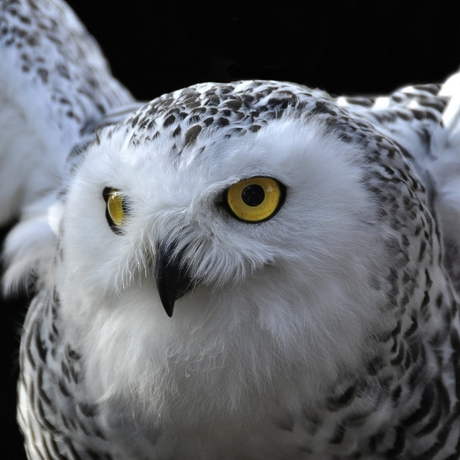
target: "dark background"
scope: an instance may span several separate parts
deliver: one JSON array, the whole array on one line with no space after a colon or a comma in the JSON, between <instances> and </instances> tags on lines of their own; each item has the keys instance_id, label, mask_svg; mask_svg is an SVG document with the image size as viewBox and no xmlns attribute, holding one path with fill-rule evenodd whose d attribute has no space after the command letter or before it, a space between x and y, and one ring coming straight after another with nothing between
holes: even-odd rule
<instances>
[{"instance_id":1,"label":"dark background","mask_svg":"<svg viewBox=\"0 0 460 460\"><path fill-rule=\"evenodd\" d=\"M255 78L289 80L324 89L334 94L366 94L385 93L405 84L442 81L460 65L459 1L417 1L389 0L380 2L351 0L332 1L256 0L213 1L175 0L160 2L153 0L73 0L69 3L101 45L111 64L114 75L131 90L137 99L149 100L165 92L199 82ZM17 376L17 350L20 326L25 312L26 300L2 303L1 342L1 431L4 440L0 453L1 458L19 460L24 458L21 438L15 424L15 383Z\"/></svg>"},{"instance_id":2,"label":"dark background","mask_svg":"<svg viewBox=\"0 0 460 460\"><path fill-rule=\"evenodd\" d=\"M110 62L115 75L140 99L151 99L157 95L202 81L227 81L252 78L287 80L303 83L335 93L385 93L408 83L441 81L458 67L460 60L459 2L442 0L395 1L351 0L332 1L324 0L240 0L227 1L181 0L157 1L71 0L71 5L100 43Z\"/></svg>"}]
</instances>

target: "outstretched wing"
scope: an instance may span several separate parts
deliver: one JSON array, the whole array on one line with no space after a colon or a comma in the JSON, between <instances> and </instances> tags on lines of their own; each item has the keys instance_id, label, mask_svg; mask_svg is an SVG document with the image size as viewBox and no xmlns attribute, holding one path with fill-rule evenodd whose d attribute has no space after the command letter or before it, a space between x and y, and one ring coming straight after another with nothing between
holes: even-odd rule
<instances>
[{"instance_id":1,"label":"outstretched wing","mask_svg":"<svg viewBox=\"0 0 460 460\"><path fill-rule=\"evenodd\" d=\"M443 84L432 84L408 86L386 97L378 97L338 98L338 103L342 106L365 119L379 128L384 136L391 138L401 146L404 153L421 178L427 190L431 212L437 220L444 244L444 256L445 264L454 282L458 292L460 292L460 212L460 72L452 76Z\"/></svg>"},{"instance_id":2,"label":"outstretched wing","mask_svg":"<svg viewBox=\"0 0 460 460\"><path fill-rule=\"evenodd\" d=\"M80 139L84 127L93 122L97 122L107 111L133 101L132 95L111 75L108 65L97 44L67 5L59 0L26 1L22 0L0 2L0 196L0 225L7 223L19 214L24 207L36 201L50 191L58 188L65 160L73 144Z\"/></svg>"}]
</instances>

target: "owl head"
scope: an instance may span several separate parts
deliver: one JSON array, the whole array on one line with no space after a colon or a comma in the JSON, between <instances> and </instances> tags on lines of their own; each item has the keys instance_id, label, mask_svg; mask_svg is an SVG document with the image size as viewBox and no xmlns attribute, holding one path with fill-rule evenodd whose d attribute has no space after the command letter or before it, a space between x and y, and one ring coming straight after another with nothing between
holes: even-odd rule
<instances>
[{"instance_id":1,"label":"owl head","mask_svg":"<svg viewBox=\"0 0 460 460\"><path fill-rule=\"evenodd\" d=\"M318 382L334 381L343 371L361 365L366 341L389 319L384 316L391 256L385 241L393 237L393 231L381 212L382 200L371 181L380 154L399 165L405 162L368 124L354 120L323 93L288 83L249 81L230 84L201 84L157 98L119 123L99 130L93 140L69 158L68 185L49 215L58 238L53 279L73 341L93 351L95 367L109 386L114 371L126 370L125 380L140 372L170 377L180 368L186 374L211 375L212 369L221 381L240 381L226 392L234 397L239 388L258 387L288 374L291 384L312 382L310 392L320 391ZM97 356L112 357L103 362Z\"/></svg>"}]
</instances>

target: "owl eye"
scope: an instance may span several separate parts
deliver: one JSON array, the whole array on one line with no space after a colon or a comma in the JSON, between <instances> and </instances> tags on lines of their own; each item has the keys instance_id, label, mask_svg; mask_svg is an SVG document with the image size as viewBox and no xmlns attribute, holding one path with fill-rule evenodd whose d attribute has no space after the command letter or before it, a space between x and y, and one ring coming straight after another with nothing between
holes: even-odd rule
<instances>
[{"instance_id":1,"label":"owl eye","mask_svg":"<svg viewBox=\"0 0 460 460\"><path fill-rule=\"evenodd\" d=\"M281 183L274 179L269 177L255 177L243 180L233 185L227 190L225 198L229 209L232 215L239 220L250 223L257 223L265 221L274 216L283 204L285 196L285 187Z\"/></svg>"},{"instance_id":2,"label":"owl eye","mask_svg":"<svg viewBox=\"0 0 460 460\"><path fill-rule=\"evenodd\" d=\"M126 204L126 201L122 194L118 190L114 188L106 187L103 191L103 197L106 203L106 218L108 223L110 227L115 233L120 234L122 233L120 228L124 221L128 212L128 208Z\"/></svg>"}]
</instances>

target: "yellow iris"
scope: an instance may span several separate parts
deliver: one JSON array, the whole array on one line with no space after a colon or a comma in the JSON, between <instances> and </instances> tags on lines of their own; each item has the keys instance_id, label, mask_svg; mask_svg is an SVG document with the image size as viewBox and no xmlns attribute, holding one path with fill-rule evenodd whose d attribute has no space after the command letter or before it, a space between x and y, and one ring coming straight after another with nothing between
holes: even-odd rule
<instances>
[{"instance_id":1,"label":"yellow iris","mask_svg":"<svg viewBox=\"0 0 460 460\"><path fill-rule=\"evenodd\" d=\"M118 229L122 224L125 219L126 215L126 208L123 195L116 189L106 187L103 192L103 196L106 202L106 214L107 220L111 228L118 234Z\"/></svg>"},{"instance_id":2,"label":"yellow iris","mask_svg":"<svg viewBox=\"0 0 460 460\"><path fill-rule=\"evenodd\" d=\"M251 223L256 223L264 221L274 216L283 203L284 197L284 186L274 179L269 177L255 177L243 180L231 186L228 190L226 195L227 203L233 215L240 220Z\"/></svg>"}]
</instances>

